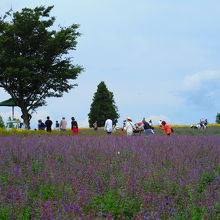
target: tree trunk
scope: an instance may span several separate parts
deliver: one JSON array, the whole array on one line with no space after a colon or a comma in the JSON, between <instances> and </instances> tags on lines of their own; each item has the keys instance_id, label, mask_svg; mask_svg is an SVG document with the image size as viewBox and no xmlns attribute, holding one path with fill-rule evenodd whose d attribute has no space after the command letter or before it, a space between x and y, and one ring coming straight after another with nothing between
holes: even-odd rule
<instances>
[{"instance_id":1,"label":"tree trunk","mask_svg":"<svg viewBox=\"0 0 220 220\"><path fill-rule=\"evenodd\" d=\"M22 118L23 119L25 126L25 128L30 129L30 122L31 116L28 112L27 109L21 109L22 113L21 119Z\"/></svg>"}]
</instances>

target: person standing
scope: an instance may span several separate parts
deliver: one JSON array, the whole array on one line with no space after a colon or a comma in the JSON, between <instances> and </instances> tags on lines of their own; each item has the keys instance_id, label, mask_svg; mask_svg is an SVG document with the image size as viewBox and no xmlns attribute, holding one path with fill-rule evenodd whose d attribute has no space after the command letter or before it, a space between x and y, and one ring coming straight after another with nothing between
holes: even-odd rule
<instances>
[{"instance_id":1,"label":"person standing","mask_svg":"<svg viewBox=\"0 0 220 220\"><path fill-rule=\"evenodd\" d=\"M96 120L93 124L93 127L96 132L98 129L98 125Z\"/></svg>"},{"instance_id":2,"label":"person standing","mask_svg":"<svg viewBox=\"0 0 220 220\"><path fill-rule=\"evenodd\" d=\"M154 134L153 127L151 126L152 122L150 122L148 123L144 118L142 122L144 125L145 135L149 135Z\"/></svg>"},{"instance_id":3,"label":"person standing","mask_svg":"<svg viewBox=\"0 0 220 220\"><path fill-rule=\"evenodd\" d=\"M111 119L107 119L105 122L104 129L108 135L112 135L111 134L113 130L112 120Z\"/></svg>"},{"instance_id":4,"label":"person standing","mask_svg":"<svg viewBox=\"0 0 220 220\"><path fill-rule=\"evenodd\" d=\"M74 117L72 117L71 120L72 120L71 123L71 128L73 133L78 134L78 124Z\"/></svg>"},{"instance_id":5,"label":"person standing","mask_svg":"<svg viewBox=\"0 0 220 220\"><path fill-rule=\"evenodd\" d=\"M66 122L65 117L62 117L62 120L60 122L60 130L62 131L66 131L67 125L67 120Z\"/></svg>"},{"instance_id":6,"label":"person standing","mask_svg":"<svg viewBox=\"0 0 220 220\"><path fill-rule=\"evenodd\" d=\"M45 121L46 129L47 132L51 132L53 130L51 128L53 123L51 122L53 121L51 121L49 116L47 116L47 120Z\"/></svg>"},{"instance_id":7,"label":"person standing","mask_svg":"<svg viewBox=\"0 0 220 220\"><path fill-rule=\"evenodd\" d=\"M59 130L59 126L60 126L58 121L56 121L55 126L55 130Z\"/></svg>"},{"instance_id":8,"label":"person standing","mask_svg":"<svg viewBox=\"0 0 220 220\"><path fill-rule=\"evenodd\" d=\"M166 124L166 122L164 121L162 121L162 127L159 127L159 129L164 130L165 135L166 135L170 136L172 132L172 129L170 125Z\"/></svg>"},{"instance_id":9,"label":"person standing","mask_svg":"<svg viewBox=\"0 0 220 220\"><path fill-rule=\"evenodd\" d=\"M133 130L135 130L135 126L132 121L131 117L127 117L127 119L125 125L123 129L126 131L127 135L133 135Z\"/></svg>"},{"instance_id":10,"label":"person standing","mask_svg":"<svg viewBox=\"0 0 220 220\"><path fill-rule=\"evenodd\" d=\"M23 119L23 123L24 129L30 129L30 124L29 127L25 124L24 119L24 115L22 113L21 118ZM32 116L29 112L28 115L28 119L31 120ZM13 118L12 120L14 120Z\"/></svg>"}]
</instances>

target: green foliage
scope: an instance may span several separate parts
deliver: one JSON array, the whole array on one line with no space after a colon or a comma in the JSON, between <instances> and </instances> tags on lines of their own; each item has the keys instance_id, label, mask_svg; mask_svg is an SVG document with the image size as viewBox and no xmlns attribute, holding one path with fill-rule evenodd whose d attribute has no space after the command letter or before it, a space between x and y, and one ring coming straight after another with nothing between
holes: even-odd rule
<instances>
[{"instance_id":1,"label":"green foliage","mask_svg":"<svg viewBox=\"0 0 220 220\"><path fill-rule=\"evenodd\" d=\"M0 128L5 128L5 125L1 115L0 116Z\"/></svg>"},{"instance_id":2,"label":"green foliage","mask_svg":"<svg viewBox=\"0 0 220 220\"><path fill-rule=\"evenodd\" d=\"M220 113L217 113L216 118L216 123L219 124L220 124Z\"/></svg>"},{"instance_id":3,"label":"green foliage","mask_svg":"<svg viewBox=\"0 0 220 220\"><path fill-rule=\"evenodd\" d=\"M218 165L214 168L216 173L218 174L216 175L220 175L220 164L216 164Z\"/></svg>"},{"instance_id":4,"label":"green foliage","mask_svg":"<svg viewBox=\"0 0 220 220\"><path fill-rule=\"evenodd\" d=\"M40 189L41 199L46 201L47 200L50 198L56 199L57 198L56 187L52 185L41 185Z\"/></svg>"},{"instance_id":5,"label":"green foliage","mask_svg":"<svg viewBox=\"0 0 220 220\"><path fill-rule=\"evenodd\" d=\"M13 123L11 122L10 121L7 125L8 128L15 128ZM10 116L8 120L11 121L12 120Z\"/></svg>"},{"instance_id":6,"label":"green foliage","mask_svg":"<svg viewBox=\"0 0 220 220\"><path fill-rule=\"evenodd\" d=\"M24 210L22 210L22 211L19 215L20 219L24 220L28 220L31 219L31 214L32 216L31 211L29 208L24 208Z\"/></svg>"},{"instance_id":7,"label":"green foliage","mask_svg":"<svg viewBox=\"0 0 220 220\"><path fill-rule=\"evenodd\" d=\"M207 172L203 173L200 177L200 180L198 186L198 192L201 193L204 191L205 191L205 190L210 183L215 179L215 174L213 173L205 173Z\"/></svg>"},{"instance_id":8,"label":"green foliage","mask_svg":"<svg viewBox=\"0 0 220 220\"><path fill-rule=\"evenodd\" d=\"M89 205L88 208L93 210L97 213L99 212L103 214L103 218L106 213L112 213L114 217L114 219L132 219L133 215L140 210L141 204L141 200L123 195L123 193L118 190L111 190L106 192L105 191L104 195L99 195L95 198L93 200Z\"/></svg>"},{"instance_id":9,"label":"green foliage","mask_svg":"<svg viewBox=\"0 0 220 220\"><path fill-rule=\"evenodd\" d=\"M57 187L55 185L47 183L43 184L40 184L36 185L33 187L28 188L26 192L28 200L29 200L29 204L32 204L33 202L36 198L40 198L45 201L49 199L50 198L54 199L61 198L62 196L60 191L58 191Z\"/></svg>"},{"instance_id":10,"label":"green foliage","mask_svg":"<svg viewBox=\"0 0 220 220\"><path fill-rule=\"evenodd\" d=\"M64 161L64 159L62 155L57 155L56 157L56 161L59 163L63 163Z\"/></svg>"},{"instance_id":11,"label":"green foliage","mask_svg":"<svg viewBox=\"0 0 220 220\"><path fill-rule=\"evenodd\" d=\"M197 207L199 206L195 206L195 204L190 204L189 213L185 214L187 213L185 211L179 212L171 219L176 220L176 219L181 220L190 219L195 220L201 220L205 219L204 216L206 212L206 208L203 206ZM216 219L214 218L209 218L212 219Z\"/></svg>"},{"instance_id":12,"label":"green foliage","mask_svg":"<svg viewBox=\"0 0 220 220\"><path fill-rule=\"evenodd\" d=\"M68 91L77 85L73 84L68 80L75 80L80 72L83 70L82 67L73 65L69 56L67 56L70 50L75 50L77 42L76 39L81 35L77 30L80 25L74 24L69 27L60 27L60 31L52 30L52 27L55 21L55 17L50 17L49 14L53 7L37 7L33 9L25 8L20 12L14 12L10 11L0 18L0 87L3 87L5 91L9 93L14 101L21 109L25 124L29 127L30 118L29 115L29 111L33 112L37 108L46 104L45 98L50 97L62 97L63 93Z\"/></svg>"},{"instance_id":13,"label":"green foliage","mask_svg":"<svg viewBox=\"0 0 220 220\"><path fill-rule=\"evenodd\" d=\"M38 160L34 160L32 164L32 170L34 174L35 172L35 174L40 172L44 170L44 166L45 167L43 163Z\"/></svg>"},{"instance_id":14,"label":"green foliage","mask_svg":"<svg viewBox=\"0 0 220 220\"><path fill-rule=\"evenodd\" d=\"M7 186L9 181L8 182L8 177L6 175L2 174L0 176L0 182L3 186Z\"/></svg>"},{"instance_id":15,"label":"green foliage","mask_svg":"<svg viewBox=\"0 0 220 220\"><path fill-rule=\"evenodd\" d=\"M97 90L95 94L94 93L93 101L90 108L90 113L88 114L89 118L89 126L92 127L94 122L97 121L98 125L98 127L100 127L104 126L106 119L110 118L113 122L113 124L116 124L119 117L117 106L115 104L114 97L113 93L108 90L104 82L103 81L97 86Z\"/></svg>"},{"instance_id":16,"label":"green foliage","mask_svg":"<svg viewBox=\"0 0 220 220\"><path fill-rule=\"evenodd\" d=\"M0 208L0 219L3 220L9 220L10 219L10 215L8 209L4 208Z\"/></svg>"},{"instance_id":17,"label":"green foliage","mask_svg":"<svg viewBox=\"0 0 220 220\"><path fill-rule=\"evenodd\" d=\"M204 219L203 217L206 212L206 208L203 206L198 207L197 205L197 207L193 205L192 205L190 210L191 218L193 220L197 220Z\"/></svg>"},{"instance_id":18,"label":"green foliage","mask_svg":"<svg viewBox=\"0 0 220 220\"><path fill-rule=\"evenodd\" d=\"M15 128L13 123L11 122L9 123L8 124L8 128Z\"/></svg>"}]
</instances>

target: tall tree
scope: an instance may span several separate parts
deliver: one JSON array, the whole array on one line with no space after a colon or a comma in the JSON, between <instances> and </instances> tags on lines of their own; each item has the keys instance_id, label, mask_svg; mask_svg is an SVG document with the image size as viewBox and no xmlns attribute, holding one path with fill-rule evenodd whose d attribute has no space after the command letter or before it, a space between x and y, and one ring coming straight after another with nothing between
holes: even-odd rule
<instances>
[{"instance_id":1,"label":"tall tree","mask_svg":"<svg viewBox=\"0 0 220 220\"><path fill-rule=\"evenodd\" d=\"M114 97L113 93L108 90L104 82L103 81L97 86L97 90L95 94L94 93L93 101L90 108L90 113L88 114L89 118L89 125L91 128L93 124L96 120L97 122L99 127L102 126L104 126L105 122L105 120L109 118L112 119L114 125L115 124L116 124L118 120L119 117L118 110L117 106L115 104Z\"/></svg>"},{"instance_id":2,"label":"tall tree","mask_svg":"<svg viewBox=\"0 0 220 220\"><path fill-rule=\"evenodd\" d=\"M75 86L70 80L75 80L83 68L77 65L71 63L72 59L68 55L69 50L75 50L77 42L76 39L81 35L77 30L80 25L74 24L69 27L60 27L58 31L52 29L55 19L54 17L50 17L49 14L53 7L51 6L46 8L42 6L33 9L25 8L20 12L15 12L9 11L2 17L0 17L0 85L13 99L21 109L25 123L29 128L31 116L29 115L40 106L46 105L45 99L48 97L62 97L64 92L67 92Z\"/></svg>"},{"instance_id":3,"label":"tall tree","mask_svg":"<svg viewBox=\"0 0 220 220\"><path fill-rule=\"evenodd\" d=\"M217 113L216 118L216 123L219 124L220 124L220 113Z\"/></svg>"}]
</instances>

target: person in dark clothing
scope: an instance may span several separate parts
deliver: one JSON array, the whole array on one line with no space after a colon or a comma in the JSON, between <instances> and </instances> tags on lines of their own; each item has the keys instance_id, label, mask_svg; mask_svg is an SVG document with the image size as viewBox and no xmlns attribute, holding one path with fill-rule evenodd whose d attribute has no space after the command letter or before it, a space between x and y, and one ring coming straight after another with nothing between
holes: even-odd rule
<instances>
[{"instance_id":1,"label":"person in dark clothing","mask_svg":"<svg viewBox=\"0 0 220 220\"><path fill-rule=\"evenodd\" d=\"M52 131L51 126L52 128L52 121L51 121L49 116L47 116L47 120L45 121L46 129L47 132L51 132Z\"/></svg>"},{"instance_id":2,"label":"person in dark clothing","mask_svg":"<svg viewBox=\"0 0 220 220\"><path fill-rule=\"evenodd\" d=\"M56 121L55 126L55 130L59 130L60 125L58 121Z\"/></svg>"},{"instance_id":3,"label":"person in dark clothing","mask_svg":"<svg viewBox=\"0 0 220 220\"><path fill-rule=\"evenodd\" d=\"M24 115L22 113L21 117L23 120L23 124L25 128L26 129L30 129L30 124L29 127L24 123ZM31 114L28 113L28 118L30 121L32 117ZM12 120L13 120L13 119L12 118Z\"/></svg>"},{"instance_id":4,"label":"person in dark clothing","mask_svg":"<svg viewBox=\"0 0 220 220\"><path fill-rule=\"evenodd\" d=\"M149 135L154 134L153 127L144 119L143 118L142 122L144 125L145 135Z\"/></svg>"},{"instance_id":5,"label":"person in dark clothing","mask_svg":"<svg viewBox=\"0 0 220 220\"><path fill-rule=\"evenodd\" d=\"M45 125L40 118L38 121L38 130L45 130Z\"/></svg>"},{"instance_id":6,"label":"person in dark clothing","mask_svg":"<svg viewBox=\"0 0 220 220\"><path fill-rule=\"evenodd\" d=\"M71 119L72 120L71 123L71 128L73 133L78 134L78 126L77 122L73 116Z\"/></svg>"}]
</instances>

